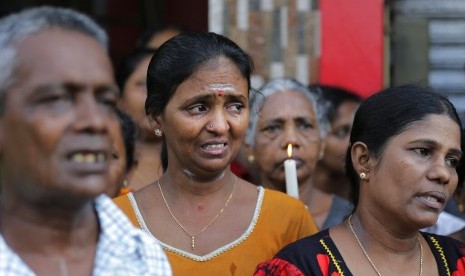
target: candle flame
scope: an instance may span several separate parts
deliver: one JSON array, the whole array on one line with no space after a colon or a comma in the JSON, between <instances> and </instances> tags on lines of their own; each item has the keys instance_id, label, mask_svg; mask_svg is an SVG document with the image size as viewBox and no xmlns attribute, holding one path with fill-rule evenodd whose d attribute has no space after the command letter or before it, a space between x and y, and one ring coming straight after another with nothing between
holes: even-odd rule
<instances>
[{"instance_id":1,"label":"candle flame","mask_svg":"<svg viewBox=\"0 0 465 276\"><path fill-rule=\"evenodd\" d=\"M288 158L291 158L292 156L292 145L293 144L289 143L287 148L287 152Z\"/></svg>"}]
</instances>

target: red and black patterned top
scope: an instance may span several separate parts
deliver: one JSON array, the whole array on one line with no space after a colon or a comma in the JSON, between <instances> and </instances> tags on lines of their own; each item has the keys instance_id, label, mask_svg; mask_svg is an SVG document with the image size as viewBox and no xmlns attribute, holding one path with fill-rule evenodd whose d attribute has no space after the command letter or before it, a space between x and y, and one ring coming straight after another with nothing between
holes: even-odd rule
<instances>
[{"instance_id":1,"label":"red and black patterned top","mask_svg":"<svg viewBox=\"0 0 465 276\"><path fill-rule=\"evenodd\" d=\"M258 265L254 275L259 276L271 275L276 276L297 276L301 275L332 276L353 275L346 265L341 255L329 234L328 228L314 235L299 240L285 247L272 259ZM439 275L456 276L461 276L465 275L465 244L449 237L426 233L422 233L433 253L437 264Z\"/></svg>"}]
</instances>

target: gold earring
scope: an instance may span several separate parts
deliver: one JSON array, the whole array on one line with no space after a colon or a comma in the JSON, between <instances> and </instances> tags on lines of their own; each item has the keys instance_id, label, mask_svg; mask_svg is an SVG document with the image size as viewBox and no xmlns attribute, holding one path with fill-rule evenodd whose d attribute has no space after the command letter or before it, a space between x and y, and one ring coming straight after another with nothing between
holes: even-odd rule
<instances>
[{"instance_id":1,"label":"gold earring","mask_svg":"<svg viewBox=\"0 0 465 276\"><path fill-rule=\"evenodd\" d=\"M255 156L251 154L247 156L247 159L249 163L253 163L255 159L254 157Z\"/></svg>"},{"instance_id":2,"label":"gold earring","mask_svg":"<svg viewBox=\"0 0 465 276\"><path fill-rule=\"evenodd\" d=\"M123 182L123 187L126 188L130 185L129 184L128 180L125 179Z\"/></svg>"},{"instance_id":3,"label":"gold earring","mask_svg":"<svg viewBox=\"0 0 465 276\"><path fill-rule=\"evenodd\" d=\"M365 180L366 178L366 173L362 172L361 172L359 176L361 180Z\"/></svg>"},{"instance_id":4,"label":"gold earring","mask_svg":"<svg viewBox=\"0 0 465 276\"><path fill-rule=\"evenodd\" d=\"M155 129L154 132L157 137L161 137L162 135L162 131L159 129Z\"/></svg>"},{"instance_id":5,"label":"gold earring","mask_svg":"<svg viewBox=\"0 0 465 276\"><path fill-rule=\"evenodd\" d=\"M465 210L465 205L463 203L459 203L461 204L458 204L458 208L461 213L463 213Z\"/></svg>"}]
</instances>

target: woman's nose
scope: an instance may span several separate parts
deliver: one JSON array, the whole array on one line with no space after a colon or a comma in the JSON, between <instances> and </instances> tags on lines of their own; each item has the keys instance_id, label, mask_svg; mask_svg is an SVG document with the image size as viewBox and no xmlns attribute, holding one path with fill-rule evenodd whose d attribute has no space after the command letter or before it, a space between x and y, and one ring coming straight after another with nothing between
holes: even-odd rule
<instances>
[{"instance_id":1,"label":"woman's nose","mask_svg":"<svg viewBox=\"0 0 465 276\"><path fill-rule=\"evenodd\" d=\"M298 132L295 126L287 126L286 125L285 130L283 133L283 137L281 145L282 148L287 150L288 145L291 144L292 144L293 148L297 148L300 147L300 143L298 137Z\"/></svg>"},{"instance_id":2,"label":"woman's nose","mask_svg":"<svg viewBox=\"0 0 465 276\"><path fill-rule=\"evenodd\" d=\"M230 127L229 123L227 119L227 115L222 112L223 111L218 111L213 114L213 115L210 121L208 122L206 127L208 131L214 132L218 134L224 134L228 132L230 128Z\"/></svg>"},{"instance_id":3,"label":"woman's nose","mask_svg":"<svg viewBox=\"0 0 465 276\"><path fill-rule=\"evenodd\" d=\"M447 165L443 158L437 158L432 164L429 170L428 169L427 177L433 181L437 182L438 184L442 184L444 185L449 183L451 176L451 174L455 172L455 170Z\"/></svg>"}]
</instances>

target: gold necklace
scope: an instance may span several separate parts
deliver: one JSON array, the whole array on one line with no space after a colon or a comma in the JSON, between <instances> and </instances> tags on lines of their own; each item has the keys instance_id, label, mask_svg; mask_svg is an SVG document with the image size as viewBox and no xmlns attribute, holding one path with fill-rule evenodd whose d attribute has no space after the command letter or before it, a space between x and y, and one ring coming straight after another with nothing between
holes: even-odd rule
<instances>
[{"instance_id":1,"label":"gold necklace","mask_svg":"<svg viewBox=\"0 0 465 276\"><path fill-rule=\"evenodd\" d=\"M224 210L228 205L234 193L236 187L237 181L237 177L235 176L233 189L230 194L223 207L215 217L201 230L197 233L198 234L193 235L182 225L174 215L171 210L163 193L160 183L159 178L158 181L158 185L161 195L166 206L171 216L183 231L190 237L191 237L191 246L192 250L195 250L195 238L202 233L220 217Z\"/></svg>"},{"instance_id":2,"label":"gold necklace","mask_svg":"<svg viewBox=\"0 0 465 276\"><path fill-rule=\"evenodd\" d=\"M355 232L352 225L351 221L352 215L350 215L348 219L349 226L354 236L363 252L365 256L371 265L373 269L374 269L378 276L381 276L381 274L373 262L364 248L361 242ZM419 276L423 275L422 274L423 266L423 248L420 239L419 235L417 238L419 246L420 246L420 267Z\"/></svg>"}]
</instances>

